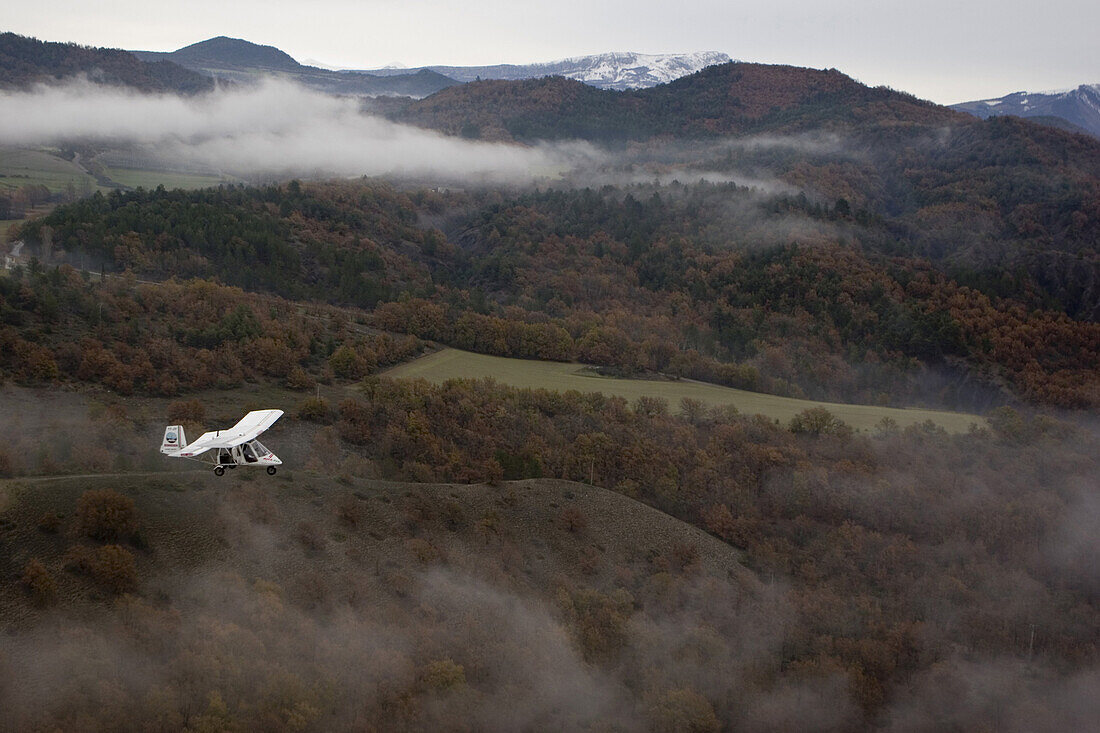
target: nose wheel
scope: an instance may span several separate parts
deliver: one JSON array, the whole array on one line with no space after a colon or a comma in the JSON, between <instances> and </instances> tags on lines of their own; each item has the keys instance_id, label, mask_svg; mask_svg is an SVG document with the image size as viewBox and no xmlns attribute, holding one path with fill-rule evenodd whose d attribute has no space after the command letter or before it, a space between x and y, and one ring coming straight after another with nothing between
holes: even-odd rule
<instances>
[{"instance_id":1,"label":"nose wheel","mask_svg":"<svg viewBox=\"0 0 1100 733\"><path fill-rule=\"evenodd\" d=\"M221 466L217 466L216 468L215 466L214 472L216 476L223 476L225 472L225 468Z\"/></svg>"},{"instance_id":2,"label":"nose wheel","mask_svg":"<svg viewBox=\"0 0 1100 733\"><path fill-rule=\"evenodd\" d=\"M275 466L268 466L266 470L267 470L268 475L275 475L277 470Z\"/></svg>"}]
</instances>

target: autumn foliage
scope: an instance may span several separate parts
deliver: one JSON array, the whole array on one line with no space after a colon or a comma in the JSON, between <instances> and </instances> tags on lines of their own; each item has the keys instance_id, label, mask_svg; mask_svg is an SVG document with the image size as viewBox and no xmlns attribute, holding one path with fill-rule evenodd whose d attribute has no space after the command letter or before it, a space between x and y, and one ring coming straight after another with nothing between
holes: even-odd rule
<instances>
[{"instance_id":1,"label":"autumn foliage","mask_svg":"<svg viewBox=\"0 0 1100 733\"><path fill-rule=\"evenodd\" d=\"M138 521L134 503L132 499L109 489L93 490L84 491L77 503L76 517L81 533L93 539L103 541L115 541L131 537L138 530Z\"/></svg>"},{"instance_id":2,"label":"autumn foliage","mask_svg":"<svg viewBox=\"0 0 1100 733\"><path fill-rule=\"evenodd\" d=\"M37 558L32 558L25 567L20 580L30 594L35 605L42 607L49 605L56 600L58 585L52 575Z\"/></svg>"},{"instance_id":3,"label":"autumn foliage","mask_svg":"<svg viewBox=\"0 0 1100 733\"><path fill-rule=\"evenodd\" d=\"M390 336L398 332L492 355L593 363L615 374L661 374L792 396L901 405L920 402L979 410L1018 395L1030 401L1077 408L1096 405L1100 337L1088 285L1097 275L1088 244L1100 237L1093 206L1053 189L1050 202L1032 211L1016 189L998 190L982 168L973 184L988 195L979 202L953 163L970 146L989 156L993 126L1012 139L1041 134L999 122L954 142L945 159L918 155L905 170L919 206L883 199L891 184L880 171L813 157L795 162L769 153L729 152L732 164L779 166L794 184L835 192L832 201L785 193L762 199L757 191L730 183L533 191L505 198L496 193L400 192L381 184L314 184L197 192L141 192L93 197L23 226L31 241L53 226L59 247L92 254L148 277L228 275L240 287L281 296L256 295L199 281L150 285L86 282L69 269L27 271L21 281L0 280L0 369L21 382L89 381L119 392L170 395L264 378L305 390L317 380L358 380L419 351L418 341ZM1100 184L1051 153L1052 175L1100 202ZM450 205L464 210L460 244L437 229L414 226L419 218L439 219ZM1003 241L1019 266L989 272L989 241ZM368 314L320 305L294 307L298 298L373 309ZM1070 140L1054 136L1035 144L1071 149ZM80 336L63 340L49 335L61 327ZM1042 259L1037 253L1049 240L1056 249ZM149 220L165 221L166 232L149 229Z\"/></svg>"}]
</instances>

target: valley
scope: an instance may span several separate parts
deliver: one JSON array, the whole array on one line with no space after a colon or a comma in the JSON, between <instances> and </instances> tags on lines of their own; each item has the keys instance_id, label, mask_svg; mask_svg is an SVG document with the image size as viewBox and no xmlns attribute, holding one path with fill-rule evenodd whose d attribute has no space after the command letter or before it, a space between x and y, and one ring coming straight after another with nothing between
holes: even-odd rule
<instances>
[{"instance_id":1,"label":"valley","mask_svg":"<svg viewBox=\"0 0 1100 733\"><path fill-rule=\"evenodd\" d=\"M161 54L46 42L5 32L0 44L0 147L0 254L7 255L0 277L0 730L432 730L747 731L1083 730L1097 718L1100 586L1096 572L1100 451L1100 142L1069 129L1010 116L979 118L843 72L691 54L573 56L567 66L472 67L368 75L308 67L280 49L222 36ZM194 438L263 408L285 411L261 439L283 462L274 476L170 460L156 450L169 424Z\"/></svg>"},{"instance_id":2,"label":"valley","mask_svg":"<svg viewBox=\"0 0 1100 733\"><path fill-rule=\"evenodd\" d=\"M312 395L258 386L179 401L121 398L108 392L0 391L0 411L25 441L0 454L0 469L19 474L0 481L0 571L20 580L0 586L5 636L0 667L23 670L3 687L8 718L27 725L90 720L103 727L138 716L199 725L202 721L297 720L316 728L401 720L417 726L469 715L494 728L550 720L584 727L612 714L631 730L691 717L717 721L733 714L765 727L813 715L843 729L868 716L887 722L933 688L885 697L899 677L973 673L948 647L967 639L994 654L1023 654L1038 617L1002 603L996 591L1026 564L1037 584L1020 601L1042 613L1037 633L1042 660L1068 654L1095 630L1043 587L1079 588L1089 577L1073 542L1055 553L1044 536L1074 537L1059 517L1088 499L1060 488L1093 470L1092 436L1062 427L993 420L994 430L954 436L920 425L869 437L789 432L766 421L716 411L688 420L612 398L516 391L487 382L426 389L416 381L382 379L319 393L340 410L318 413ZM216 406L198 425L227 424L244 408L298 403L263 439L288 462L278 474L178 470L154 450L164 423L203 405ZM92 501L113 501L126 528L103 535L88 518ZM546 709L546 672L585 684L565 687L571 704ZM1048 683L1035 678L1003 708L1028 713ZM64 659L67 683L51 688L64 705L41 704L40 690ZM813 665L795 672L775 666L788 654ZM930 590L917 602L911 592L964 583L963 595ZM48 406L47 412L12 418L21 403ZM484 701L500 694L512 701L505 714ZM930 673L919 654L943 658Z\"/></svg>"}]
</instances>

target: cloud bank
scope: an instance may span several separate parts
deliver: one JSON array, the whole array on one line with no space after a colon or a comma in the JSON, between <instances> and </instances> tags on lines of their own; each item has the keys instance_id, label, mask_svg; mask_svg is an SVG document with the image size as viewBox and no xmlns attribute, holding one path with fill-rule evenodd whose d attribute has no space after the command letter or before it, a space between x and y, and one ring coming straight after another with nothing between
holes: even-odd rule
<instances>
[{"instance_id":1,"label":"cloud bank","mask_svg":"<svg viewBox=\"0 0 1100 733\"><path fill-rule=\"evenodd\" d=\"M0 144L19 146L83 144L127 149L165 165L175 163L243 176L327 175L332 176L391 175L428 176L495 181L521 181L552 176L599 157L596 149L582 142L529 147L462 140L362 113L357 99L327 96L287 82L267 81L255 87L224 89L196 98L145 94L83 82L0 94Z\"/></svg>"}]
</instances>

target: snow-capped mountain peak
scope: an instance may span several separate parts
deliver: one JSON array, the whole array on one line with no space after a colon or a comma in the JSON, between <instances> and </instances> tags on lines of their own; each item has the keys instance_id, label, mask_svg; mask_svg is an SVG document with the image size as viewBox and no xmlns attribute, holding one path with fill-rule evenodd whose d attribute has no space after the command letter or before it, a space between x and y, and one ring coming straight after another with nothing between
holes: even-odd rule
<instances>
[{"instance_id":1,"label":"snow-capped mountain peak","mask_svg":"<svg viewBox=\"0 0 1100 733\"><path fill-rule=\"evenodd\" d=\"M602 54L568 58L545 65L561 67L559 74L599 87L617 89L645 88L668 82L715 64L728 63L731 59L726 53L709 52L678 54L644 54L632 52L610 52Z\"/></svg>"},{"instance_id":2,"label":"snow-capped mountain peak","mask_svg":"<svg viewBox=\"0 0 1100 733\"><path fill-rule=\"evenodd\" d=\"M718 52L704 52L673 54L644 54L632 52L610 52L601 54L567 58L556 61L521 65L503 64L488 66L434 66L424 67L461 82L467 82L479 79L496 79L515 80L548 76L562 76L580 81L600 88L622 90L651 87L694 73L710 65L725 63L731 60L727 54ZM365 70L361 73L384 76L393 73L389 68ZM403 70L413 73L417 68Z\"/></svg>"}]
</instances>

